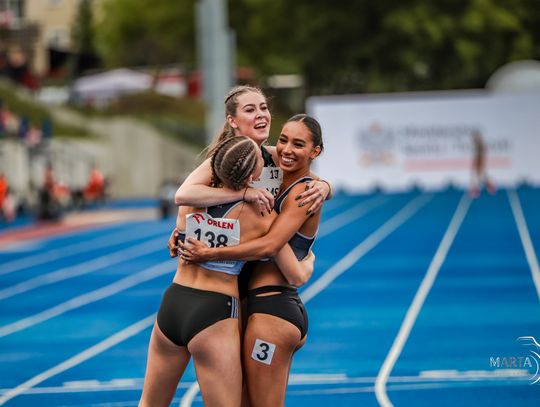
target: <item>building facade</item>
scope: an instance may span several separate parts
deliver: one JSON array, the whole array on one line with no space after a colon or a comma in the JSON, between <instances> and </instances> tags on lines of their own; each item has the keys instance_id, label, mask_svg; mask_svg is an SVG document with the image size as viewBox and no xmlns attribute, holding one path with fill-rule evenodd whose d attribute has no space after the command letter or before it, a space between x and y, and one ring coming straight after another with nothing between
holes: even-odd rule
<instances>
[{"instance_id":1,"label":"building facade","mask_svg":"<svg viewBox=\"0 0 540 407\"><path fill-rule=\"evenodd\" d=\"M81 0L0 0L0 49L7 53L14 47L21 49L26 57L31 71L40 76L45 75L49 72L50 62L49 58L51 51L68 52L72 51L72 43L71 34ZM93 5L96 9L103 0L92 0Z\"/></svg>"}]
</instances>

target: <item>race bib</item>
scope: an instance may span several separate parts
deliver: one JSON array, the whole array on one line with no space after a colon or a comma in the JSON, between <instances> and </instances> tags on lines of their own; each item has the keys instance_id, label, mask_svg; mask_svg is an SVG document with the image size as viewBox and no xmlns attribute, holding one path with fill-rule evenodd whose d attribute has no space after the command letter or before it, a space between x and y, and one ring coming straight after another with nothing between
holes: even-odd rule
<instances>
[{"instance_id":1,"label":"race bib","mask_svg":"<svg viewBox=\"0 0 540 407\"><path fill-rule=\"evenodd\" d=\"M256 339L252 352L251 357L254 360L264 364L271 365L273 357L276 347L276 345L269 342L264 341L260 339Z\"/></svg>"},{"instance_id":2,"label":"race bib","mask_svg":"<svg viewBox=\"0 0 540 407\"><path fill-rule=\"evenodd\" d=\"M200 241L211 247L234 246L239 244L240 240L240 223L238 219L220 218L214 218L206 213L193 213L186 216L186 237L191 237ZM220 267L227 267L234 268L237 262L233 260L225 260L221 261L217 261L205 262L209 264L214 264Z\"/></svg>"},{"instance_id":3,"label":"race bib","mask_svg":"<svg viewBox=\"0 0 540 407\"><path fill-rule=\"evenodd\" d=\"M259 188L268 190L273 196L277 196L281 184L283 179L283 173L281 169L277 167L263 167L260 177L258 179L251 182L250 186L254 188Z\"/></svg>"}]
</instances>

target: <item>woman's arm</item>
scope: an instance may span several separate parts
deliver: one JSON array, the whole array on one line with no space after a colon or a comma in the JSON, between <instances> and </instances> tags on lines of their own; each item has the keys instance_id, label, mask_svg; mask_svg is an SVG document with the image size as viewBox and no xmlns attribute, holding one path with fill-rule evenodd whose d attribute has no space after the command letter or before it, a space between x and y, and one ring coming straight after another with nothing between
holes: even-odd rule
<instances>
[{"instance_id":1,"label":"woman's arm","mask_svg":"<svg viewBox=\"0 0 540 407\"><path fill-rule=\"evenodd\" d=\"M209 157L190 174L176 192L175 197L175 202L177 206L206 207L228 203L240 200L244 200L247 202L256 202L262 211L266 211L270 212L273 208L274 200L273 196L266 190L250 188L237 191L232 190L228 188L215 188L209 186L212 178L211 160Z\"/></svg>"},{"instance_id":2,"label":"woman's arm","mask_svg":"<svg viewBox=\"0 0 540 407\"><path fill-rule=\"evenodd\" d=\"M297 196L296 198L299 202L298 205L303 206L311 203L308 211L308 215L314 213L320 209L325 200L330 200L333 195L331 186L329 182L320 179L315 175L311 173L310 175L315 179L310 182L306 183L306 190Z\"/></svg>"},{"instance_id":3,"label":"woman's arm","mask_svg":"<svg viewBox=\"0 0 540 407\"><path fill-rule=\"evenodd\" d=\"M209 248L203 243L192 238L188 238L189 245L183 245L181 249L183 253L182 256L189 261L228 260L245 260L247 261L276 256L278 252L291 238L294 234L303 224L307 218L307 209L304 207L299 207L293 199L304 188L303 184L299 184L292 189L283 206L280 214L273 222L270 229L267 234L259 238L234 246L214 248Z\"/></svg>"},{"instance_id":4,"label":"woman's arm","mask_svg":"<svg viewBox=\"0 0 540 407\"><path fill-rule=\"evenodd\" d=\"M312 274L314 269L315 256L312 251L301 261L297 260L289 244L286 244L278 253L274 260L282 274L290 285L297 287L304 285L308 281Z\"/></svg>"},{"instance_id":5,"label":"woman's arm","mask_svg":"<svg viewBox=\"0 0 540 407\"><path fill-rule=\"evenodd\" d=\"M226 188L215 188L210 186L212 176L211 161L209 157L193 171L180 186L175 195L175 202L178 206L182 205L196 207L205 207L233 202L237 200L241 200L244 190L236 191Z\"/></svg>"}]
</instances>

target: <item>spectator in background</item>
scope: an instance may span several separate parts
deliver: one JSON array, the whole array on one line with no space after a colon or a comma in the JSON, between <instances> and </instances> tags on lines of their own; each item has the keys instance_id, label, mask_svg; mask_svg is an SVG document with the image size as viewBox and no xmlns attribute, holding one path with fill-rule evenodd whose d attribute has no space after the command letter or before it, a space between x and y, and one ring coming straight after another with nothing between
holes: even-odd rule
<instances>
[{"instance_id":1,"label":"spectator in background","mask_svg":"<svg viewBox=\"0 0 540 407\"><path fill-rule=\"evenodd\" d=\"M177 208L174 199L176 191L181 183L177 183L171 180L166 180L161 183L159 194L159 205L160 215L162 219L164 219L173 215L177 213Z\"/></svg>"},{"instance_id":2,"label":"spectator in background","mask_svg":"<svg viewBox=\"0 0 540 407\"><path fill-rule=\"evenodd\" d=\"M16 212L15 207L15 203L13 197L10 193L8 180L4 173L0 173L0 218L1 218L8 222L12 221L15 217Z\"/></svg>"},{"instance_id":3,"label":"spectator in background","mask_svg":"<svg viewBox=\"0 0 540 407\"><path fill-rule=\"evenodd\" d=\"M10 135L17 135L20 125L20 121L18 117L14 114L6 107L5 107L2 113L3 113L3 121L6 133Z\"/></svg>"},{"instance_id":4,"label":"spectator in background","mask_svg":"<svg viewBox=\"0 0 540 407\"><path fill-rule=\"evenodd\" d=\"M6 130L6 117L4 105L2 100L0 100L0 137L1 137L5 136Z\"/></svg>"},{"instance_id":5,"label":"spectator in background","mask_svg":"<svg viewBox=\"0 0 540 407\"><path fill-rule=\"evenodd\" d=\"M42 132L42 137L44 141L48 141L52 136L53 129L52 124L52 122L50 118L45 118L42 122L41 130Z\"/></svg>"},{"instance_id":6,"label":"spectator in background","mask_svg":"<svg viewBox=\"0 0 540 407\"><path fill-rule=\"evenodd\" d=\"M0 173L0 208L3 208L3 205L8 192L9 185L6 177L4 173Z\"/></svg>"},{"instance_id":7,"label":"spectator in background","mask_svg":"<svg viewBox=\"0 0 540 407\"><path fill-rule=\"evenodd\" d=\"M27 134L30 129L30 122L27 116L22 116L19 122L19 126L17 131L19 139L24 142L26 138Z\"/></svg>"},{"instance_id":8,"label":"spectator in background","mask_svg":"<svg viewBox=\"0 0 540 407\"><path fill-rule=\"evenodd\" d=\"M57 188L52 163L48 162L45 169L43 184L39 194L39 207L38 218L42 220L54 220L60 218L60 205L57 193Z\"/></svg>"},{"instance_id":9,"label":"spectator in background","mask_svg":"<svg viewBox=\"0 0 540 407\"><path fill-rule=\"evenodd\" d=\"M37 78L31 73L26 56L20 47L14 46L9 49L7 56L6 75L14 82L24 86L28 89L34 91L39 88L39 84Z\"/></svg>"},{"instance_id":10,"label":"spectator in background","mask_svg":"<svg viewBox=\"0 0 540 407\"><path fill-rule=\"evenodd\" d=\"M91 171L88 183L83 192L84 198L86 202L101 201L105 200L105 179L101 171L94 165Z\"/></svg>"},{"instance_id":11,"label":"spectator in background","mask_svg":"<svg viewBox=\"0 0 540 407\"><path fill-rule=\"evenodd\" d=\"M472 162L471 181L469 195L473 198L477 198L480 194L480 193L484 184L490 194L494 194L496 191L495 185L488 176L486 170L486 146L481 134L478 130L472 133L473 158Z\"/></svg>"}]
</instances>

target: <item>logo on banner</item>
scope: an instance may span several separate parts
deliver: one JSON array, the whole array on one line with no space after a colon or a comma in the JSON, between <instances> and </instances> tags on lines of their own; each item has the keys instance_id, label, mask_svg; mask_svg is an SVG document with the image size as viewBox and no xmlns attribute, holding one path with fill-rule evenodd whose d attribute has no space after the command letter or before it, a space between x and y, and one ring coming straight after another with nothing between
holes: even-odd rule
<instances>
[{"instance_id":1,"label":"logo on banner","mask_svg":"<svg viewBox=\"0 0 540 407\"><path fill-rule=\"evenodd\" d=\"M393 131L382 126L378 122L374 122L366 129L361 130L358 136L358 138L360 149L360 161L363 166L375 166L379 165L388 166L394 164L395 160L394 154L395 142L395 137Z\"/></svg>"}]
</instances>

